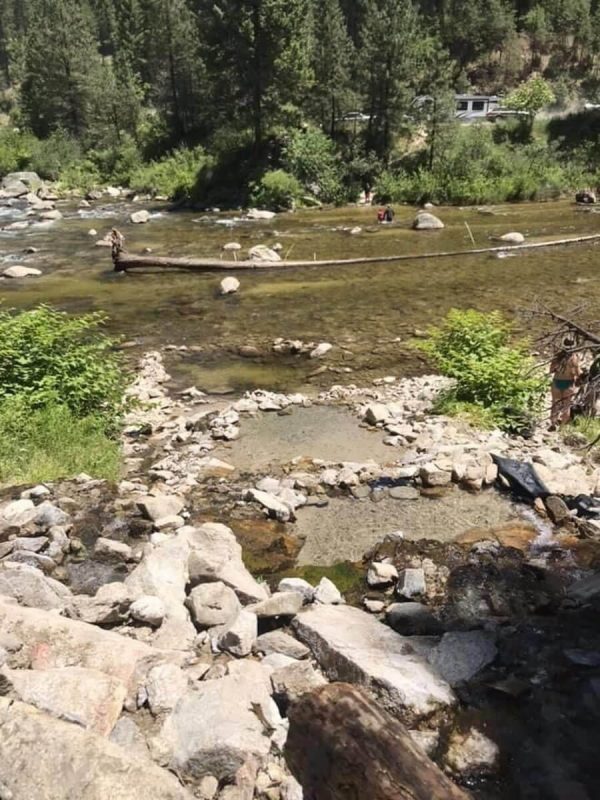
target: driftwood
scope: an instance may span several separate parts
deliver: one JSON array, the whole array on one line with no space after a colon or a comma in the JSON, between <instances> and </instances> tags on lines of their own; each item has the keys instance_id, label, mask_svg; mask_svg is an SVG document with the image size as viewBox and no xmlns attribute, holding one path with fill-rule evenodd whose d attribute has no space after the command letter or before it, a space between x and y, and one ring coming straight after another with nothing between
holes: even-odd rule
<instances>
[{"instance_id":1,"label":"driftwood","mask_svg":"<svg viewBox=\"0 0 600 800\"><path fill-rule=\"evenodd\" d=\"M596 234L549 241L471 249L439 252L350 258L343 259L266 261L254 260L235 261L207 258L168 257L151 255L133 255L123 249L123 237L117 230L112 231L112 258L115 271L125 271L137 268L159 267L191 271L207 272L257 270L277 270L292 268L346 266L375 263L386 263L496 253L510 251L523 251L596 241L600 240L600 234Z\"/></svg>"},{"instance_id":2,"label":"driftwood","mask_svg":"<svg viewBox=\"0 0 600 800\"><path fill-rule=\"evenodd\" d=\"M328 685L302 697L289 711L290 727L285 752L288 765L303 788L305 800L467 800L470 796L448 779L413 741L406 729L395 717L383 710L361 689L347 684L338 683Z\"/></svg>"}]
</instances>

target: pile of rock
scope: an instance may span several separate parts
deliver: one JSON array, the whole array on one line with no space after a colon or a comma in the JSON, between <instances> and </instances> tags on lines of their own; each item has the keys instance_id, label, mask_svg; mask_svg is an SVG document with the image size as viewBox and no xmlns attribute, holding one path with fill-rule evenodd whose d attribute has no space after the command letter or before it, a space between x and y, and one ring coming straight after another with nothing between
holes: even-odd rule
<instances>
[{"instance_id":1,"label":"pile of rock","mask_svg":"<svg viewBox=\"0 0 600 800\"><path fill-rule=\"evenodd\" d=\"M55 207L59 196L53 189L45 185L36 172L16 172L5 175L0 186L0 205L14 209L16 220L5 225L2 230L9 232L23 231L29 228L40 229L49 227L54 221L62 219L62 213Z\"/></svg>"}]
</instances>

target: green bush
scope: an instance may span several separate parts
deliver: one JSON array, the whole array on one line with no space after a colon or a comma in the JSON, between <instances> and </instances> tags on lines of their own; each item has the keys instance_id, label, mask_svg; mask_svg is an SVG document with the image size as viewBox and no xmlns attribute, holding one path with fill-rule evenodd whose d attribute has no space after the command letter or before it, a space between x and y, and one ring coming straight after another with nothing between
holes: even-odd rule
<instances>
[{"instance_id":1,"label":"green bush","mask_svg":"<svg viewBox=\"0 0 600 800\"><path fill-rule=\"evenodd\" d=\"M28 164L28 168L36 172L44 179L56 181L60 178L63 172L82 160L82 154L81 147L75 139L65 132L59 130L54 132L46 140L35 140L31 150L31 154Z\"/></svg>"},{"instance_id":2,"label":"green bush","mask_svg":"<svg viewBox=\"0 0 600 800\"><path fill-rule=\"evenodd\" d=\"M194 149L179 149L162 159L138 166L132 173L129 181L131 188L136 191L149 193L155 195L163 195L173 199L190 196L195 185L199 171L204 167L207 161L207 155L203 148L198 147Z\"/></svg>"},{"instance_id":3,"label":"green bush","mask_svg":"<svg viewBox=\"0 0 600 800\"><path fill-rule=\"evenodd\" d=\"M347 192L343 183L344 171L339 157L336 152L334 142L321 131L316 129L295 131L284 149L283 156L283 165L288 172L297 178L305 189L324 203L341 204L347 200Z\"/></svg>"},{"instance_id":4,"label":"green bush","mask_svg":"<svg viewBox=\"0 0 600 800\"><path fill-rule=\"evenodd\" d=\"M512 326L497 312L487 314L472 310L463 311L452 309L441 326L431 329L428 339L419 344L442 374L454 379L455 385L440 399L439 410L449 413L466 410L471 405L478 416L485 410L485 419L506 430L514 431L528 424L540 411L546 387L546 383L528 354L525 341L512 342Z\"/></svg>"},{"instance_id":5,"label":"green bush","mask_svg":"<svg viewBox=\"0 0 600 800\"><path fill-rule=\"evenodd\" d=\"M42 305L35 310L18 313L7 311L0 312L0 403L12 397L20 396L33 408L42 408L57 403L68 408L75 416L82 418L96 414L104 419L106 430L113 430L117 424L123 396L124 380L118 356L111 349L114 343L99 330L106 320L102 313L92 313L80 316L71 316Z\"/></svg>"},{"instance_id":6,"label":"green bush","mask_svg":"<svg viewBox=\"0 0 600 800\"><path fill-rule=\"evenodd\" d=\"M277 210L287 210L293 208L302 195L302 187L297 178L282 170L276 170L265 173L258 183L254 184L251 189L251 203L259 207Z\"/></svg>"},{"instance_id":7,"label":"green bush","mask_svg":"<svg viewBox=\"0 0 600 800\"><path fill-rule=\"evenodd\" d=\"M0 129L0 177L8 173L25 169L29 167L31 156L37 140L31 135L12 128Z\"/></svg>"},{"instance_id":8,"label":"green bush","mask_svg":"<svg viewBox=\"0 0 600 800\"><path fill-rule=\"evenodd\" d=\"M105 420L98 416L77 417L65 404L52 404L41 408L32 406L26 397L18 396L4 400L0 405L0 483L35 483L69 477L85 472L95 477L114 480L118 478L120 465L120 450L118 441L108 437L105 431Z\"/></svg>"}]
</instances>

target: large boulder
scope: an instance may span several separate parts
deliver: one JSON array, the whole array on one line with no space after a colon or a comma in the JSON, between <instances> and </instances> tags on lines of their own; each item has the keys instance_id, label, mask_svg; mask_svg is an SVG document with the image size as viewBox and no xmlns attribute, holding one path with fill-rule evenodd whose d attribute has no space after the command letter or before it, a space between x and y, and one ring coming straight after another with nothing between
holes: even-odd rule
<instances>
[{"instance_id":1,"label":"large boulder","mask_svg":"<svg viewBox=\"0 0 600 800\"><path fill-rule=\"evenodd\" d=\"M36 172L30 171L17 171L19 172L8 173L2 180L2 187L4 188L8 185L17 181L21 182L30 189L36 190L42 187L42 180Z\"/></svg>"},{"instance_id":2,"label":"large boulder","mask_svg":"<svg viewBox=\"0 0 600 800\"><path fill-rule=\"evenodd\" d=\"M305 602L301 593L293 592L277 592L266 600L252 606L252 611L260 618L273 618L281 616L295 616L300 610Z\"/></svg>"},{"instance_id":3,"label":"large boulder","mask_svg":"<svg viewBox=\"0 0 600 800\"><path fill-rule=\"evenodd\" d=\"M443 222L433 214L426 212L420 212L415 219L412 227L416 230L437 230L442 229L445 227Z\"/></svg>"},{"instance_id":4,"label":"large boulder","mask_svg":"<svg viewBox=\"0 0 600 800\"><path fill-rule=\"evenodd\" d=\"M367 687L378 697L383 706L409 724L451 707L455 702L455 697L450 687L428 663L427 656L434 644L428 640L418 640L400 636L367 613L349 606L316 605L300 613L292 624L299 638L310 647L320 666L331 680L346 681Z\"/></svg>"},{"instance_id":5,"label":"large boulder","mask_svg":"<svg viewBox=\"0 0 600 800\"><path fill-rule=\"evenodd\" d=\"M433 649L429 655L429 661L438 673L452 686L469 680L496 658L497 652L494 635L482 630L460 632L445 633L439 645Z\"/></svg>"},{"instance_id":6,"label":"large boulder","mask_svg":"<svg viewBox=\"0 0 600 800\"><path fill-rule=\"evenodd\" d=\"M249 611L242 610L233 621L226 625L217 638L217 644L220 649L228 652L233 655L241 657L247 656L251 653L256 641L258 633L258 621L256 615Z\"/></svg>"},{"instance_id":7,"label":"large boulder","mask_svg":"<svg viewBox=\"0 0 600 800\"><path fill-rule=\"evenodd\" d=\"M67 666L58 669L36 670L11 670L5 669L4 674L11 684L14 692L20 700L52 715L69 721L90 729L101 735L108 736L120 715L127 692L124 683L98 670L74 666Z\"/></svg>"},{"instance_id":8,"label":"large boulder","mask_svg":"<svg viewBox=\"0 0 600 800\"><path fill-rule=\"evenodd\" d=\"M139 800L142 796L159 800L192 800L191 795L180 784L175 776L148 761L133 758L117 745L98 735L77 725L54 718L28 705L0 697L0 784L3 796L16 800L61 800L68 798L80 800Z\"/></svg>"},{"instance_id":9,"label":"large boulder","mask_svg":"<svg viewBox=\"0 0 600 800\"><path fill-rule=\"evenodd\" d=\"M40 570L27 564L5 563L0 566L0 595L8 596L15 599L22 605L35 608L65 610L72 596L71 592L66 586L46 575Z\"/></svg>"},{"instance_id":10,"label":"large boulder","mask_svg":"<svg viewBox=\"0 0 600 800\"><path fill-rule=\"evenodd\" d=\"M273 654L281 654L294 659L303 659L307 657L310 652L309 648L290 635L280 630L275 630L263 634L259 636L254 646L255 652L262 653L266 656Z\"/></svg>"},{"instance_id":11,"label":"large boulder","mask_svg":"<svg viewBox=\"0 0 600 800\"><path fill-rule=\"evenodd\" d=\"M233 589L242 602L259 602L269 597L264 585L259 584L247 570L242 559L242 549L230 528L218 523L207 523L197 528L186 528L187 538L191 549L188 562L190 582L194 585L202 583L220 581Z\"/></svg>"},{"instance_id":12,"label":"large boulder","mask_svg":"<svg viewBox=\"0 0 600 800\"><path fill-rule=\"evenodd\" d=\"M124 583L112 582L103 585L98 589L95 596L91 597L83 595L74 597L72 605L74 614L78 619L91 624L104 625L117 624L124 621L127 617L129 609L134 599L132 592Z\"/></svg>"},{"instance_id":13,"label":"large boulder","mask_svg":"<svg viewBox=\"0 0 600 800\"><path fill-rule=\"evenodd\" d=\"M143 224L147 223L150 219L150 213L146 210L142 210L135 212L130 215L130 221L135 224Z\"/></svg>"},{"instance_id":14,"label":"large boulder","mask_svg":"<svg viewBox=\"0 0 600 800\"><path fill-rule=\"evenodd\" d=\"M200 628L209 628L214 626L227 624L233 620L241 610L241 606L236 594L230 587L219 581L214 583L201 584L193 588L186 602L191 612L194 621Z\"/></svg>"},{"instance_id":15,"label":"large boulder","mask_svg":"<svg viewBox=\"0 0 600 800\"><path fill-rule=\"evenodd\" d=\"M21 265L13 265L3 270L2 274L5 278L20 279L28 277L38 277L42 275L42 271L36 268L28 267Z\"/></svg>"},{"instance_id":16,"label":"large boulder","mask_svg":"<svg viewBox=\"0 0 600 800\"><path fill-rule=\"evenodd\" d=\"M221 780L231 781L239 769L250 759L267 757L271 746L270 735L283 724L276 705L270 696L268 680L253 670L241 670L218 680L202 682L196 691L186 693L165 721L155 746L168 761L169 767L179 775L198 778L211 774Z\"/></svg>"},{"instance_id":17,"label":"large boulder","mask_svg":"<svg viewBox=\"0 0 600 800\"><path fill-rule=\"evenodd\" d=\"M158 494L139 498L137 502L138 507L144 516L148 519L155 522L162 519L179 514L184 507L184 502L178 495Z\"/></svg>"}]
</instances>

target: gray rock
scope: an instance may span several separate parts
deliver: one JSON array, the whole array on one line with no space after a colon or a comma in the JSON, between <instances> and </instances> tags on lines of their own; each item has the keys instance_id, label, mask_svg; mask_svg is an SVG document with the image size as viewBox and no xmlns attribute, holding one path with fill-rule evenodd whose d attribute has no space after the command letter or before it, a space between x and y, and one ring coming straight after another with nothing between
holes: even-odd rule
<instances>
[{"instance_id":1,"label":"gray rock","mask_svg":"<svg viewBox=\"0 0 600 800\"><path fill-rule=\"evenodd\" d=\"M385 602L378 600L374 600L367 598L363 598L363 604L367 611L371 613L376 614L380 613L384 610L385 606Z\"/></svg>"},{"instance_id":2,"label":"gray rock","mask_svg":"<svg viewBox=\"0 0 600 800\"><path fill-rule=\"evenodd\" d=\"M178 515L180 511L184 508L184 502L178 495L165 495L147 496L142 498L137 501L138 507L144 516L149 520L156 521L166 517Z\"/></svg>"},{"instance_id":3,"label":"gray rock","mask_svg":"<svg viewBox=\"0 0 600 800\"><path fill-rule=\"evenodd\" d=\"M133 553L130 546L122 542L102 537L99 537L96 541L94 549L94 553L97 558L118 561L131 561L133 558Z\"/></svg>"},{"instance_id":4,"label":"gray rock","mask_svg":"<svg viewBox=\"0 0 600 800\"><path fill-rule=\"evenodd\" d=\"M257 502L272 516L282 522L290 521L292 513L287 505L275 496L257 489L249 489L245 499Z\"/></svg>"},{"instance_id":5,"label":"gray rock","mask_svg":"<svg viewBox=\"0 0 600 800\"><path fill-rule=\"evenodd\" d=\"M451 483L452 479L452 475L451 471L441 470L434 464L428 464L421 467L419 474L422 482L425 487L434 487L445 486Z\"/></svg>"},{"instance_id":6,"label":"gray rock","mask_svg":"<svg viewBox=\"0 0 600 800\"><path fill-rule=\"evenodd\" d=\"M227 252L240 251L242 248L241 244L240 244L236 242L231 242L225 244L222 249Z\"/></svg>"},{"instance_id":7,"label":"gray rock","mask_svg":"<svg viewBox=\"0 0 600 800\"><path fill-rule=\"evenodd\" d=\"M16 599L21 605L44 609L56 609L61 610L66 607L71 597L71 592L67 587L55 580L46 576L38 569L29 565L9 564L5 562L0 568L0 595L5 595Z\"/></svg>"},{"instance_id":8,"label":"gray rock","mask_svg":"<svg viewBox=\"0 0 600 800\"><path fill-rule=\"evenodd\" d=\"M130 221L135 224L143 224L147 223L150 219L150 213L146 210L142 210L135 212L130 215Z\"/></svg>"},{"instance_id":9,"label":"gray rock","mask_svg":"<svg viewBox=\"0 0 600 800\"><path fill-rule=\"evenodd\" d=\"M7 185L17 181L22 183L29 189L36 190L41 188L43 183L41 178L36 172L30 171L18 171L16 172L8 173L2 180L2 186L4 189Z\"/></svg>"},{"instance_id":10,"label":"gray rock","mask_svg":"<svg viewBox=\"0 0 600 800\"><path fill-rule=\"evenodd\" d=\"M409 724L427 717L437 711L454 705L455 697L450 687L430 665L426 657L433 645L427 640L417 641L400 636L369 614L353 607L315 605L305 610L294 619L293 627L299 638L309 646L322 669L332 681L346 681L364 686L375 694L383 706Z\"/></svg>"},{"instance_id":11,"label":"gray rock","mask_svg":"<svg viewBox=\"0 0 600 800\"><path fill-rule=\"evenodd\" d=\"M316 671L309 661L299 661L293 664L288 665L274 671L271 677L274 695L278 699L287 704L294 703L304 694L318 688L327 682L320 673Z\"/></svg>"},{"instance_id":12,"label":"gray rock","mask_svg":"<svg viewBox=\"0 0 600 800\"><path fill-rule=\"evenodd\" d=\"M15 538L13 541L14 550L24 550L34 552L38 552L45 548L50 541L48 537L44 536L39 537Z\"/></svg>"},{"instance_id":13,"label":"gray rock","mask_svg":"<svg viewBox=\"0 0 600 800\"><path fill-rule=\"evenodd\" d=\"M413 223L413 229L418 230L435 230L442 229L445 227L442 221L433 214L426 212L419 212Z\"/></svg>"},{"instance_id":14,"label":"gray rock","mask_svg":"<svg viewBox=\"0 0 600 800\"><path fill-rule=\"evenodd\" d=\"M417 568L408 568L401 571L396 587L396 596L410 600L416 596L424 595L426 591L425 574L423 569Z\"/></svg>"},{"instance_id":15,"label":"gray rock","mask_svg":"<svg viewBox=\"0 0 600 800\"><path fill-rule=\"evenodd\" d=\"M40 214L40 219L45 220L54 221L62 219L63 217L62 213L57 209L48 210L44 211Z\"/></svg>"},{"instance_id":16,"label":"gray rock","mask_svg":"<svg viewBox=\"0 0 600 800\"><path fill-rule=\"evenodd\" d=\"M319 583L314 592L314 602L321 604L340 604L344 602L343 597L335 585L331 580L324 576Z\"/></svg>"},{"instance_id":17,"label":"gray rock","mask_svg":"<svg viewBox=\"0 0 600 800\"><path fill-rule=\"evenodd\" d=\"M48 556L26 550L13 550L10 559L10 563L14 565L19 564L31 566L42 571L47 575L53 572L56 566L55 562Z\"/></svg>"},{"instance_id":18,"label":"gray rock","mask_svg":"<svg viewBox=\"0 0 600 800\"><path fill-rule=\"evenodd\" d=\"M443 678L452 686L471 679L483 668L495 660L497 653L494 634L479 630L464 632L453 632L444 634L440 643L429 655L429 662Z\"/></svg>"},{"instance_id":19,"label":"gray rock","mask_svg":"<svg viewBox=\"0 0 600 800\"><path fill-rule=\"evenodd\" d=\"M153 667L149 670L145 686L149 706L152 714L157 715L172 710L188 690L188 679L180 667L171 663L164 663Z\"/></svg>"},{"instance_id":20,"label":"gray rock","mask_svg":"<svg viewBox=\"0 0 600 800\"><path fill-rule=\"evenodd\" d=\"M378 562L373 562L370 566L367 573L367 584L371 587L383 587L392 585L398 578L398 572L396 568L393 564Z\"/></svg>"},{"instance_id":21,"label":"gray rock","mask_svg":"<svg viewBox=\"0 0 600 800\"><path fill-rule=\"evenodd\" d=\"M304 604L303 595L293 591L291 592L278 592L274 594L269 598L259 603L252 606L251 609L259 618L272 618L282 616L295 616L300 610Z\"/></svg>"},{"instance_id":22,"label":"gray rock","mask_svg":"<svg viewBox=\"0 0 600 800\"><path fill-rule=\"evenodd\" d=\"M166 609L162 600L158 597L150 595L143 595L133 602L129 608L129 612L132 619L149 625L153 627L159 627L162 623L166 614Z\"/></svg>"},{"instance_id":23,"label":"gray rock","mask_svg":"<svg viewBox=\"0 0 600 800\"><path fill-rule=\"evenodd\" d=\"M202 628L206 628L228 624L236 618L242 607L233 589L220 582L197 585L191 592L186 602L196 624Z\"/></svg>"},{"instance_id":24,"label":"gray rock","mask_svg":"<svg viewBox=\"0 0 600 800\"><path fill-rule=\"evenodd\" d=\"M415 487L409 486L396 486L389 489L389 496L393 499L407 501L417 500L420 496L419 491Z\"/></svg>"},{"instance_id":25,"label":"gray rock","mask_svg":"<svg viewBox=\"0 0 600 800\"><path fill-rule=\"evenodd\" d=\"M416 602L405 602L403 603L395 603L389 606L386 610L386 620L390 627L398 633L402 635L423 635L427 636L439 634L443 631L440 623L426 606Z\"/></svg>"},{"instance_id":26,"label":"gray rock","mask_svg":"<svg viewBox=\"0 0 600 800\"><path fill-rule=\"evenodd\" d=\"M525 237L522 233L518 232L509 232L502 235L498 238L502 241L511 244L520 244L525 241Z\"/></svg>"},{"instance_id":27,"label":"gray rock","mask_svg":"<svg viewBox=\"0 0 600 800\"><path fill-rule=\"evenodd\" d=\"M132 592L124 583L114 582L102 585L94 597L82 596L73 597L73 609L77 618L86 623L99 625L118 624L126 619L133 600Z\"/></svg>"},{"instance_id":28,"label":"gray rock","mask_svg":"<svg viewBox=\"0 0 600 800\"><path fill-rule=\"evenodd\" d=\"M5 670L4 674L10 680L14 692L18 699L52 715L90 729L103 736L108 735L120 715L127 692L123 683L98 670L73 666L64 666L56 669Z\"/></svg>"},{"instance_id":29,"label":"gray rock","mask_svg":"<svg viewBox=\"0 0 600 800\"><path fill-rule=\"evenodd\" d=\"M6 278L18 279L30 277L37 277L42 275L42 271L36 268L19 265L12 265L2 271L2 275Z\"/></svg>"},{"instance_id":30,"label":"gray rock","mask_svg":"<svg viewBox=\"0 0 600 800\"><path fill-rule=\"evenodd\" d=\"M240 281L236 278L231 276L223 279L220 284L220 294L225 295L236 293L240 287Z\"/></svg>"},{"instance_id":31,"label":"gray rock","mask_svg":"<svg viewBox=\"0 0 600 800\"><path fill-rule=\"evenodd\" d=\"M280 255L272 249L264 245L256 245L249 249L248 254L250 259L253 260L273 262L277 262L281 261Z\"/></svg>"},{"instance_id":32,"label":"gray rock","mask_svg":"<svg viewBox=\"0 0 600 800\"><path fill-rule=\"evenodd\" d=\"M130 717L125 716L118 720L109 736L109 740L124 750L131 756L149 759L150 755L145 738L138 727L134 720Z\"/></svg>"},{"instance_id":33,"label":"gray rock","mask_svg":"<svg viewBox=\"0 0 600 800\"><path fill-rule=\"evenodd\" d=\"M0 783L4 796L13 800L75 798L79 800L137 800L144 797L166 800L192 800L192 796L182 787L175 776L147 761L137 761L115 744L90 731L40 712L28 705L0 697ZM44 746L31 747L32 741Z\"/></svg>"},{"instance_id":34,"label":"gray rock","mask_svg":"<svg viewBox=\"0 0 600 800\"><path fill-rule=\"evenodd\" d=\"M247 211L246 218L253 220L270 220L276 217L276 213L272 211L252 208Z\"/></svg>"},{"instance_id":35,"label":"gray rock","mask_svg":"<svg viewBox=\"0 0 600 800\"><path fill-rule=\"evenodd\" d=\"M226 626L224 630L219 633L217 640L218 647L222 650L226 651L235 656L244 657L250 654L258 635L258 623L256 615L243 609L238 615L233 622Z\"/></svg>"},{"instance_id":36,"label":"gray rock","mask_svg":"<svg viewBox=\"0 0 600 800\"><path fill-rule=\"evenodd\" d=\"M307 657L310 652L309 648L290 635L280 630L275 630L261 635L257 639L253 648L255 652L259 652L267 655L275 653L284 655L294 659L303 659Z\"/></svg>"},{"instance_id":37,"label":"gray rock","mask_svg":"<svg viewBox=\"0 0 600 800\"><path fill-rule=\"evenodd\" d=\"M386 422L390 417L391 415L388 407L382 404L372 404L367 407L364 416L365 420L370 424L375 425Z\"/></svg>"},{"instance_id":38,"label":"gray rock","mask_svg":"<svg viewBox=\"0 0 600 800\"><path fill-rule=\"evenodd\" d=\"M304 579L289 577L281 580L278 585L277 590L279 592L297 592L303 596L305 603L313 602L315 590L313 586Z\"/></svg>"},{"instance_id":39,"label":"gray rock","mask_svg":"<svg viewBox=\"0 0 600 800\"><path fill-rule=\"evenodd\" d=\"M583 604L591 603L596 608L600 608L600 571L577 581L570 585L567 591L568 597L577 602Z\"/></svg>"},{"instance_id":40,"label":"gray rock","mask_svg":"<svg viewBox=\"0 0 600 800\"><path fill-rule=\"evenodd\" d=\"M48 501L45 501L36 507L35 522L39 527L46 530L55 526L64 526L69 524L70 518L68 514L59 507Z\"/></svg>"}]
</instances>

